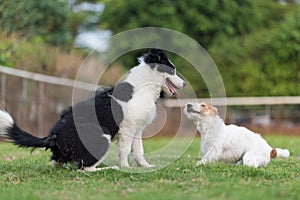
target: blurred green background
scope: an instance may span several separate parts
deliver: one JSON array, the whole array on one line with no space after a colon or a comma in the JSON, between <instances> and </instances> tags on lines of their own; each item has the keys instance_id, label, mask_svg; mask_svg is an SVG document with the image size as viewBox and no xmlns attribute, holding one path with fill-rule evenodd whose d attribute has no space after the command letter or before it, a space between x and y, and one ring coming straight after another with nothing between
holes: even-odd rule
<instances>
[{"instance_id":1,"label":"blurred green background","mask_svg":"<svg viewBox=\"0 0 300 200\"><path fill-rule=\"evenodd\" d=\"M24 1L10 0L0 0L0 65L53 75L74 78L78 68L90 49L80 47L75 43L81 33L91 31L111 35L134 28L151 26L168 28L184 33L197 41L206 49L217 65L222 75L226 89L227 96L295 96L300 95L300 89L299 85L300 75L300 2L296 0L211 0L207 1L195 0L184 1L180 0L163 0L159 1L151 0L101 0L56 0L28 0ZM205 84L199 76L191 70L183 70L189 64L177 56L170 54L170 56L180 72L188 79L197 93L204 97L210 97ZM119 60L117 64L122 72L137 64L135 57L137 53L135 52Z\"/></svg>"}]
</instances>

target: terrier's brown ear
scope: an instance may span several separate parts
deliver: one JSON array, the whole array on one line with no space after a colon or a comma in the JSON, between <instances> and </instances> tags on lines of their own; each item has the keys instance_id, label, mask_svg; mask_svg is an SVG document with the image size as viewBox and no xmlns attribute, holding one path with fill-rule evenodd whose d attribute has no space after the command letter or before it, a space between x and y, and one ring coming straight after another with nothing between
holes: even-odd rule
<instances>
[{"instance_id":1,"label":"terrier's brown ear","mask_svg":"<svg viewBox=\"0 0 300 200\"><path fill-rule=\"evenodd\" d=\"M212 106L212 111L214 115L218 115L218 109L216 107Z\"/></svg>"}]
</instances>

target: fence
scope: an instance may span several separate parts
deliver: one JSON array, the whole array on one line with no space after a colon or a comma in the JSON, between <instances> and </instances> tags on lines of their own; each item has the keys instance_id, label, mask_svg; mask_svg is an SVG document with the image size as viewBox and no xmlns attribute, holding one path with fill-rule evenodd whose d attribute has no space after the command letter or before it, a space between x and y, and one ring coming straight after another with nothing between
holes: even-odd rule
<instances>
[{"instance_id":1,"label":"fence","mask_svg":"<svg viewBox=\"0 0 300 200\"><path fill-rule=\"evenodd\" d=\"M1 79L0 104L0 108L8 109L18 123L28 130L36 133L41 136L46 134L46 133L55 121L59 112L65 107L71 104L72 88L76 88L84 91L91 92L95 88L95 84L77 81L69 79L28 72L23 70L19 70L7 67L0 66Z\"/></svg>"},{"instance_id":2,"label":"fence","mask_svg":"<svg viewBox=\"0 0 300 200\"><path fill-rule=\"evenodd\" d=\"M44 75L0 66L1 81L0 102L0 108L6 108L10 112L21 127L39 136L44 136L52 126L58 118L58 114L66 107L72 103L72 88L76 88L82 91L86 96L94 90L95 84L76 81L69 79ZM263 127L262 131L273 132L272 125L278 125L281 119L277 116L282 115L290 128L283 128L283 132L296 134L300 133L300 114L299 110L300 100L300 96L292 96L290 97L237 97L197 99L199 101L213 102L214 105L219 106L222 115L226 116L226 121L251 126L259 131ZM162 135L168 135L175 132L177 127L182 117L180 105L185 105L187 102L196 101L195 99L181 99L177 100L171 99L164 99L159 101L158 116L153 125L148 128L146 132L150 135L157 131ZM273 126L276 132L280 131L277 126ZM225 107L227 109L225 114Z\"/></svg>"}]
</instances>

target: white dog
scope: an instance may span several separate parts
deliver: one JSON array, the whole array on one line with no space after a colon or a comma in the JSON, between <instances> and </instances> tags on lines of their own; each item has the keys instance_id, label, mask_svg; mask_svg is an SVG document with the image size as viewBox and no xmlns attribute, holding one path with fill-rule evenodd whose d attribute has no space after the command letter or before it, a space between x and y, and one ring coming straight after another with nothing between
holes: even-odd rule
<instances>
[{"instance_id":1,"label":"white dog","mask_svg":"<svg viewBox=\"0 0 300 200\"><path fill-rule=\"evenodd\" d=\"M282 157L289 158L290 153L287 149L273 148L259 135L245 128L234 125L225 125L222 119L218 116L217 109L209 104L205 103L197 104L199 103L189 103L185 106L184 111L188 118L193 120L197 127L197 129L201 135L201 150L204 156L195 164L198 166L202 164L219 161L236 163L240 162L245 165L253 167L265 167L269 163L271 158Z\"/></svg>"}]
</instances>

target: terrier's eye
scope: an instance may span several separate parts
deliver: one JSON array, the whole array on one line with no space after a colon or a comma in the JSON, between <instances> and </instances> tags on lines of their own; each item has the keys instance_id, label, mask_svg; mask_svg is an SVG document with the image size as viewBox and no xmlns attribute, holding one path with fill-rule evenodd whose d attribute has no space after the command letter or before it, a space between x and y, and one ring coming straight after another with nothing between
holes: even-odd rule
<instances>
[{"instance_id":1,"label":"terrier's eye","mask_svg":"<svg viewBox=\"0 0 300 200\"><path fill-rule=\"evenodd\" d=\"M205 107L205 104L201 104L201 107Z\"/></svg>"}]
</instances>

